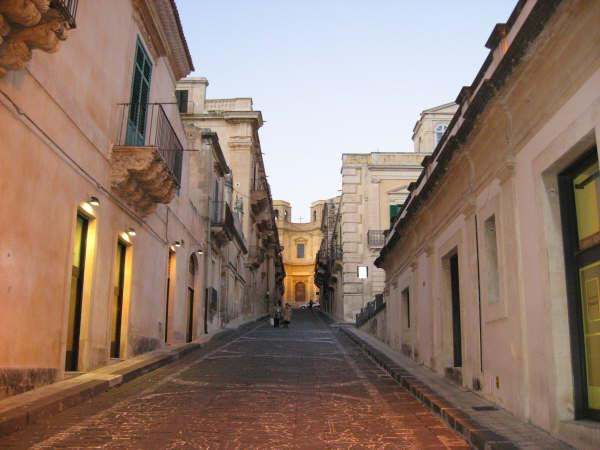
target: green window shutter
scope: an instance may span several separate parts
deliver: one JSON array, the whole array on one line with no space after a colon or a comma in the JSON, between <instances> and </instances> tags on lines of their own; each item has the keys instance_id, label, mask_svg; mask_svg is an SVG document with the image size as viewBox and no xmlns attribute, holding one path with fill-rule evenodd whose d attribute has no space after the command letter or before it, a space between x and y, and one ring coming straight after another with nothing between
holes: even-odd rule
<instances>
[{"instance_id":1,"label":"green window shutter","mask_svg":"<svg viewBox=\"0 0 600 450\"><path fill-rule=\"evenodd\" d=\"M130 104L127 128L126 145L144 145L145 141L146 123L150 85L152 65L147 53L139 39L136 46L133 74Z\"/></svg>"},{"instance_id":2,"label":"green window shutter","mask_svg":"<svg viewBox=\"0 0 600 450\"><path fill-rule=\"evenodd\" d=\"M175 92L179 110L180 113L187 113L188 111L188 90L176 90Z\"/></svg>"},{"instance_id":3,"label":"green window shutter","mask_svg":"<svg viewBox=\"0 0 600 450\"><path fill-rule=\"evenodd\" d=\"M390 205L390 224L393 222L395 217L400 213L402 209L402 205L400 204L392 204L394 205Z\"/></svg>"}]
</instances>

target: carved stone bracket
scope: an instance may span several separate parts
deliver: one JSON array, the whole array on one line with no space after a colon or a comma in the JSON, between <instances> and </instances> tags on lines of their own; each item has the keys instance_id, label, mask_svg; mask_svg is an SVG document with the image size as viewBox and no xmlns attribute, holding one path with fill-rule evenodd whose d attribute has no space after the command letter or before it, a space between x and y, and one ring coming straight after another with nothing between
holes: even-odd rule
<instances>
[{"instance_id":1,"label":"carved stone bracket","mask_svg":"<svg viewBox=\"0 0 600 450\"><path fill-rule=\"evenodd\" d=\"M146 216L154 211L158 203L168 204L174 197L177 187L177 182L155 147L114 147L111 157L111 186L120 196L142 216Z\"/></svg>"},{"instance_id":2,"label":"carved stone bracket","mask_svg":"<svg viewBox=\"0 0 600 450\"><path fill-rule=\"evenodd\" d=\"M50 0L0 0L0 77L4 76L9 70L21 70L31 58L33 49L38 49L51 53L57 51L60 41L65 40L68 26L67 19L62 12L56 9L50 8Z\"/></svg>"}]
</instances>

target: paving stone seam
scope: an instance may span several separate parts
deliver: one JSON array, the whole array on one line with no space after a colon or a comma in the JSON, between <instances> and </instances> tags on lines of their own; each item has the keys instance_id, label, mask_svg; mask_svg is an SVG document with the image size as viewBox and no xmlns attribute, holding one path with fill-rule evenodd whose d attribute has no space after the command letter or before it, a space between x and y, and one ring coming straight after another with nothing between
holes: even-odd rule
<instances>
[{"instance_id":1,"label":"paving stone seam","mask_svg":"<svg viewBox=\"0 0 600 450\"><path fill-rule=\"evenodd\" d=\"M331 334L334 339L336 345L346 360L346 361L355 372L358 378L374 401L381 407L388 417L386 419L394 425L399 426L399 424L395 418L393 412L385 400L361 369L356 364L348 354L346 350L332 331ZM368 358L372 360L375 365L380 367L395 379L389 371L375 360L372 358ZM333 330L331 328L323 318L322 314L317 314L320 320L326 325L329 330ZM359 349L364 348L360 345L358 345ZM352 342L357 343L354 339L351 339ZM456 432L456 428L451 428ZM459 432L458 434L462 436ZM369 357L368 352L367 355Z\"/></svg>"},{"instance_id":2,"label":"paving stone seam","mask_svg":"<svg viewBox=\"0 0 600 450\"><path fill-rule=\"evenodd\" d=\"M61 412L66 409L80 404L108 390L133 380L150 372L174 362L195 351L200 349L210 341L201 344L197 343L188 344L172 352L154 357L147 361L142 361L122 370L123 373L116 372L115 375L120 375L120 383L109 380L92 380L62 391L51 394L46 397L15 407L0 414L0 437L6 436L22 429L28 425L50 416ZM238 337L204 356L208 356L220 349L230 344L264 325L264 318L260 318L250 323L241 325L237 330L243 332ZM228 329L214 335L211 340L228 331Z\"/></svg>"},{"instance_id":3,"label":"paving stone seam","mask_svg":"<svg viewBox=\"0 0 600 450\"><path fill-rule=\"evenodd\" d=\"M68 428L62 432L48 438L31 447L33 449L51 448L61 441L69 438L72 434L82 432L96 421L101 419L115 410L124 406L130 404L147 395L153 392L166 383L171 381L194 365L208 358L216 353L238 341L244 336L265 325L264 321L260 321L260 323L249 330L207 353L197 358L195 358L175 372L169 375L146 389L142 390L134 396L116 403L109 408L87 418L78 424Z\"/></svg>"},{"instance_id":4,"label":"paving stone seam","mask_svg":"<svg viewBox=\"0 0 600 450\"><path fill-rule=\"evenodd\" d=\"M347 326L342 326L338 328L354 342L376 363L389 373L397 382L434 413L443 419L446 424L464 438L470 445L479 450L507 450L519 448L516 443L484 426L470 416L464 413L431 389L378 350L349 330Z\"/></svg>"}]
</instances>

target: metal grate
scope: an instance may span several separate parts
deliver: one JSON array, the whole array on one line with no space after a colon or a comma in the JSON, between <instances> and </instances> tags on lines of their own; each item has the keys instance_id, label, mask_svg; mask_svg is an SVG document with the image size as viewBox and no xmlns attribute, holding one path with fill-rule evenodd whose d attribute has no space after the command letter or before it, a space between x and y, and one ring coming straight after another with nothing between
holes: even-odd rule
<instances>
[{"instance_id":1,"label":"metal grate","mask_svg":"<svg viewBox=\"0 0 600 450\"><path fill-rule=\"evenodd\" d=\"M494 406L489 405L487 406L473 406L472 409L478 411L495 411L499 410L498 408Z\"/></svg>"},{"instance_id":2,"label":"metal grate","mask_svg":"<svg viewBox=\"0 0 600 450\"><path fill-rule=\"evenodd\" d=\"M59 11L65 18L70 28L76 28L76 17L78 5L78 0L51 0L51 7Z\"/></svg>"}]
</instances>

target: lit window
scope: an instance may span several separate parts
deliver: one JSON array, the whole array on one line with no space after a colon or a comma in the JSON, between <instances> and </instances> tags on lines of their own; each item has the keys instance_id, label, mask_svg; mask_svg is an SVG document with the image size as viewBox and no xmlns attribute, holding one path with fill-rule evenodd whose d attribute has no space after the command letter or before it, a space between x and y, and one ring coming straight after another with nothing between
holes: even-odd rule
<instances>
[{"instance_id":1,"label":"lit window","mask_svg":"<svg viewBox=\"0 0 600 450\"><path fill-rule=\"evenodd\" d=\"M435 127L435 145L437 146L447 128L447 125L443 124L440 124Z\"/></svg>"},{"instance_id":2,"label":"lit window","mask_svg":"<svg viewBox=\"0 0 600 450\"><path fill-rule=\"evenodd\" d=\"M367 279L368 277L368 266L358 266L357 269L357 275L359 279Z\"/></svg>"},{"instance_id":3,"label":"lit window","mask_svg":"<svg viewBox=\"0 0 600 450\"><path fill-rule=\"evenodd\" d=\"M297 258L304 258L304 244L297 244Z\"/></svg>"}]
</instances>

